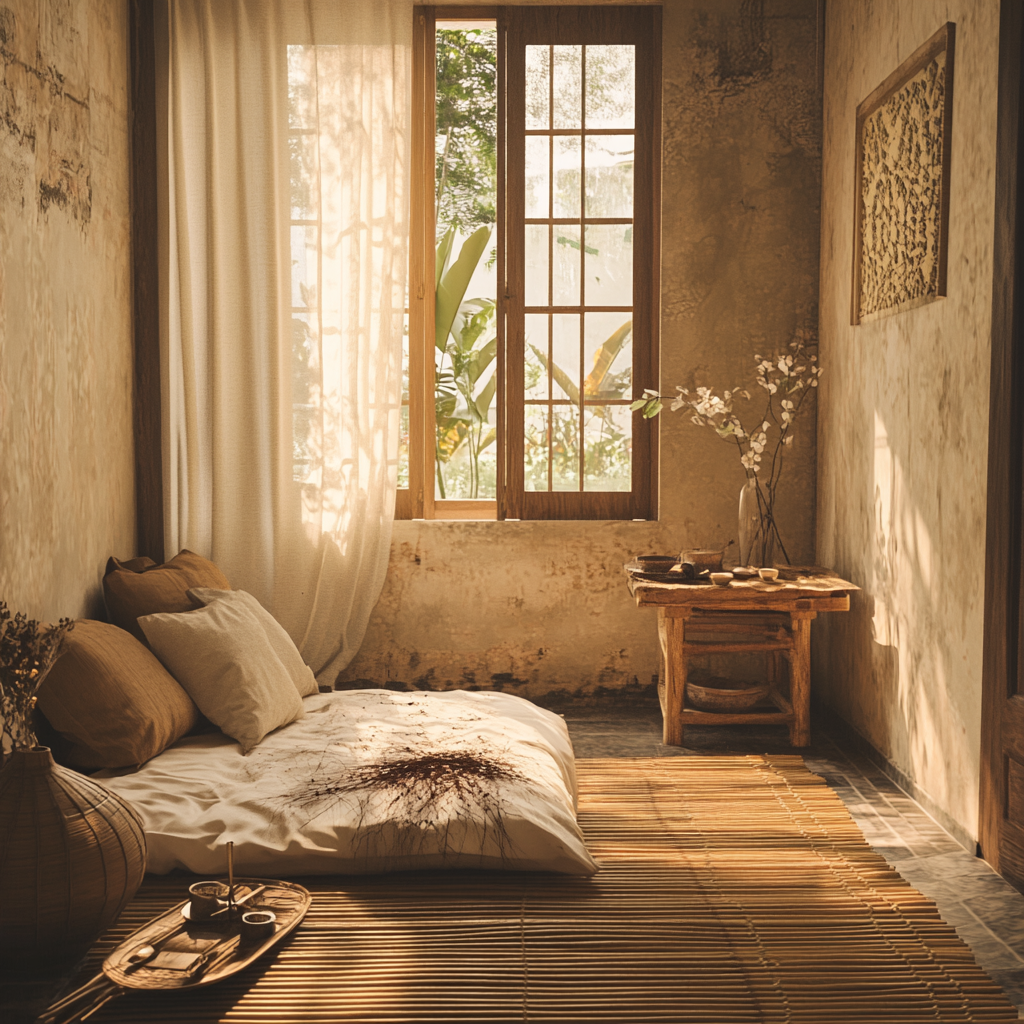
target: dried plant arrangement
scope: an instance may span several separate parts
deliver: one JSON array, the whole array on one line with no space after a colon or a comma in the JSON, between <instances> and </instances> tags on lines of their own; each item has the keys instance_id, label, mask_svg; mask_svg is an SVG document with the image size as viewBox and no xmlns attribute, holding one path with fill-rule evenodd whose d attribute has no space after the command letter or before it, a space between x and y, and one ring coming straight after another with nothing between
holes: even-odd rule
<instances>
[{"instance_id":1,"label":"dried plant arrangement","mask_svg":"<svg viewBox=\"0 0 1024 1024\"><path fill-rule=\"evenodd\" d=\"M686 410L695 425L711 427L718 436L735 447L748 481L741 495L740 520L740 563L771 567L776 544L788 563L789 559L776 522L775 509L785 449L793 444L795 423L823 374L817 355L809 350L813 345L813 333L799 329L787 352L779 352L766 356L754 354L754 385L765 393L758 404L752 397L751 390L745 387L723 390L721 398L712 387L696 387L694 391L677 385L675 396L663 396L649 389L630 408L648 418L657 417L669 400L671 411ZM748 403L745 425L733 406L741 399Z\"/></svg>"},{"instance_id":2,"label":"dried plant arrangement","mask_svg":"<svg viewBox=\"0 0 1024 1024\"><path fill-rule=\"evenodd\" d=\"M290 793L288 802L312 814L309 821L325 813L339 801L353 796L357 801L361 843L383 858L413 856L434 845L444 854L460 854L467 829L478 828L493 841L501 858L510 852L510 840L503 821L501 783L526 783L526 778L509 760L472 750L417 752L408 749L384 754L374 761L356 766L332 764L322 759L314 773Z\"/></svg>"},{"instance_id":3,"label":"dried plant arrangement","mask_svg":"<svg viewBox=\"0 0 1024 1024\"><path fill-rule=\"evenodd\" d=\"M57 625L44 625L20 612L12 616L5 601L0 601L0 712L3 746L16 750L29 750L38 745L31 714L36 702L35 694L62 650L66 635L75 625L70 618L61 618Z\"/></svg>"}]
</instances>

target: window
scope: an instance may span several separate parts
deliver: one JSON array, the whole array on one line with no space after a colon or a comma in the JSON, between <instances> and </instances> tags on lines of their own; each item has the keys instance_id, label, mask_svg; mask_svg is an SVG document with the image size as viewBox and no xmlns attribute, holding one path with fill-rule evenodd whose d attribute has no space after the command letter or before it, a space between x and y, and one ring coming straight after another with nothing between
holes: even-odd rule
<instances>
[{"instance_id":1,"label":"window","mask_svg":"<svg viewBox=\"0 0 1024 1024\"><path fill-rule=\"evenodd\" d=\"M422 8L415 12L413 203L409 317L408 490L400 493L398 515L418 518L653 519L655 510L655 425L629 410L630 402L656 383L658 264L659 7Z\"/></svg>"}]
</instances>

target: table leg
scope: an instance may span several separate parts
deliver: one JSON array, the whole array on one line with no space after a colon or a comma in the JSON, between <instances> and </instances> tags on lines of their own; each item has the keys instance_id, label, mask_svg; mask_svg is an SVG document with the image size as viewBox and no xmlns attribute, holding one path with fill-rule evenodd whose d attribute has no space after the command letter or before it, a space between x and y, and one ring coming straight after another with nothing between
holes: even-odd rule
<instances>
[{"instance_id":1,"label":"table leg","mask_svg":"<svg viewBox=\"0 0 1024 1024\"><path fill-rule=\"evenodd\" d=\"M678 613L683 609L673 608L659 608L659 636L662 652L663 674L665 685L665 697L663 711L663 741L664 745L681 746L683 741L682 713L684 705L686 681L686 658L684 648L685 616Z\"/></svg>"},{"instance_id":2,"label":"table leg","mask_svg":"<svg viewBox=\"0 0 1024 1024\"><path fill-rule=\"evenodd\" d=\"M816 613L810 612L793 612L791 616L791 625L794 641L794 648L790 662L790 674L791 678L790 695L794 718L789 731L791 745L795 747L805 747L810 745L810 624Z\"/></svg>"}]
</instances>

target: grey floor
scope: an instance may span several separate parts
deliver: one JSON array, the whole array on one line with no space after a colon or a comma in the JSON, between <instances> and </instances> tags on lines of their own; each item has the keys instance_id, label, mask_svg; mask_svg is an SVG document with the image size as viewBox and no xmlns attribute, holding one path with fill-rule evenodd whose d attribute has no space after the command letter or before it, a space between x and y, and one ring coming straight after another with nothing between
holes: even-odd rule
<instances>
[{"instance_id":1,"label":"grey floor","mask_svg":"<svg viewBox=\"0 0 1024 1024\"><path fill-rule=\"evenodd\" d=\"M785 728L705 728L688 730L684 748L667 747L661 743L661 716L657 703L641 703L630 707L558 709L564 714L578 758L676 756L722 753L802 753L809 769L825 778L838 794L870 844L918 890L936 903L942 916L971 948L980 966L1001 985L1024 1019L1024 897L962 846L865 756L845 748L816 722L811 747L798 751L789 746Z\"/></svg>"}]
</instances>

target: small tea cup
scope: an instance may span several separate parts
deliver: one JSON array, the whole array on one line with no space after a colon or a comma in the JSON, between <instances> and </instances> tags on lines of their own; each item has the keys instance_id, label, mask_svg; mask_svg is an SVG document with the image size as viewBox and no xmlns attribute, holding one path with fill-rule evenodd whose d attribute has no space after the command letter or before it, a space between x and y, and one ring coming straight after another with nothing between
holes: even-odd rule
<instances>
[{"instance_id":1,"label":"small tea cup","mask_svg":"<svg viewBox=\"0 0 1024 1024\"><path fill-rule=\"evenodd\" d=\"M775 568L759 568L758 573L760 579L766 582L776 582L780 571Z\"/></svg>"},{"instance_id":2,"label":"small tea cup","mask_svg":"<svg viewBox=\"0 0 1024 1024\"><path fill-rule=\"evenodd\" d=\"M730 572L711 572L710 576L712 583L718 586L729 586L729 585L733 578L733 574Z\"/></svg>"},{"instance_id":3,"label":"small tea cup","mask_svg":"<svg viewBox=\"0 0 1024 1024\"><path fill-rule=\"evenodd\" d=\"M189 913L192 918L199 920L208 918L221 909L229 894L229 888L225 883L217 881L200 881L189 886L190 904Z\"/></svg>"},{"instance_id":4,"label":"small tea cup","mask_svg":"<svg viewBox=\"0 0 1024 1024\"><path fill-rule=\"evenodd\" d=\"M258 910L244 913L241 920L241 938L245 941L254 941L267 938L274 934L276 917L273 912L264 910Z\"/></svg>"}]
</instances>

